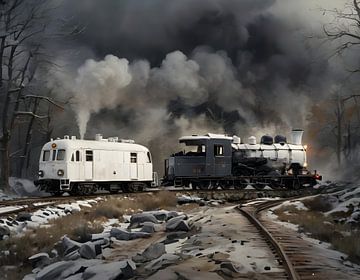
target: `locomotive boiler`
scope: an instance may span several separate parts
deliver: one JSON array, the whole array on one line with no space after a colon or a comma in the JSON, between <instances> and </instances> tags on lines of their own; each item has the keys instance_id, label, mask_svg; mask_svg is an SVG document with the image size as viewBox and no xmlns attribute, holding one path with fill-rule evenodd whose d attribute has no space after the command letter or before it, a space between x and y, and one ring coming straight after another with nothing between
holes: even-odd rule
<instances>
[{"instance_id":1,"label":"locomotive boiler","mask_svg":"<svg viewBox=\"0 0 360 280\"><path fill-rule=\"evenodd\" d=\"M99 189L103 189L114 193L120 190L128 192L141 190L148 186L150 186L153 180L153 168L151 155L149 150L144 146L137 144L132 140L119 139L116 137L111 137L107 139L103 139L102 135L97 134L94 140L80 140L73 136L72 137L66 136L62 139L52 140L44 145L40 155L38 180L34 182L40 189L53 194L60 194L64 192L68 192L72 194L90 194Z\"/></svg>"},{"instance_id":2,"label":"locomotive boiler","mask_svg":"<svg viewBox=\"0 0 360 280\"><path fill-rule=\"evenodd\" d=\"M286 137L278 135L274 138L268 135L263 136L258 144L254 136L249 137L247 143L242 143L240 137L236 136L230 137L226 135L213 134L185 136L180 138L179 142L185 145L185 150L174 154L165 160L165 175L163 179L164 184L179 186L190 186L194 189L215 189L219 187L223 189L233 188L240 189L252 184L257 190L268 186L272 188L285 188L296 189L317 184L317 180L321 180L321 175L307 171L306 145L302 144L303 130L292 130L292 143L288 143Z\"/></svg>"}]
</instances>

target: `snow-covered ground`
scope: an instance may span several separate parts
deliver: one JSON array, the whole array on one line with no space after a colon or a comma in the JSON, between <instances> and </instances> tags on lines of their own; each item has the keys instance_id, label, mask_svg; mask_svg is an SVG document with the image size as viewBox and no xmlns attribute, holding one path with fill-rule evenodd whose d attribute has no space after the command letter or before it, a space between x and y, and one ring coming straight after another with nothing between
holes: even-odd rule
<instances>
[{"instance_id":1,"label":"snow-covered ground","mask_svg":"<svg viewBox=\"0 0 360 280\"><path fill-rule=\"evenodd\" d=\"M11 193L5 193L0 188L0 201L3 200L8 200L21 197L40 197L47 196L51 195L45 192L41 191L40 192L31 180L18 178L14 177L10 177L9 180L9 184L11 189Z\"/></svg>"}]
</instances>

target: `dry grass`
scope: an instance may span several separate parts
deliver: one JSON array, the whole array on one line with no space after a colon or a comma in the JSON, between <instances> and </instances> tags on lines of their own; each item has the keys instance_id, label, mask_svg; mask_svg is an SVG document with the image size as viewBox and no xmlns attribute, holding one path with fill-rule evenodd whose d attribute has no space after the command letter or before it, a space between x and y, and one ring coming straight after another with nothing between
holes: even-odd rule
<instances>
[{"instance_id":1,"label":"dry grass","mask_svg":"<svg viewBox=\"0 0 360 280\"><path fill-rule=\"evenodd\" d=\"M277 209L274 212L282 222L284 221L299 225L299 230L310 234L314 238L331 244L333 248L348 255L350 260L357 263L360 263L360 232L351 229L351 226L342 224L334 223L333 221L333 217L329 216L325 216L322 212L324 209L328 209L326 205L319 206L318 200L314 202L303 203L310 209L309 205L311 205L316 209L322 209L321 211L309 210L310 211L299 210L292 206L284 206ZM345 231L347 235L342 234Z\"/></svg>"},{"instance_id":2,"label":"dry grass","mask_svg":"<svg viewBox=\"0 0 360 280\"><path fill-rule=\"evenodd\" d=\"M123 214L130 214L141 211L153 210L161 208L168 209L176 207L177 201L175 194L167 191L163 191L155 194L135 194L119 198L111 197L94 205L90 208L84 208L82 211L56 219L50 221L46 227L41 227L28 231L21 236L16 236L0 242L0 273L4 273L3 266L10 265L20 266L23 268L14 272L7 272L6 279L19 279L25 274L30 272L31 268L28 259L31 255L40 252L49 252L53 249L55 244L66 234L72 239L81 242L89 241L92 233L99 233L103 231L102 223L111 218L116 218L122 221ZM5 255L5 250L10 253Z\"/></svg>"}]
</instances>

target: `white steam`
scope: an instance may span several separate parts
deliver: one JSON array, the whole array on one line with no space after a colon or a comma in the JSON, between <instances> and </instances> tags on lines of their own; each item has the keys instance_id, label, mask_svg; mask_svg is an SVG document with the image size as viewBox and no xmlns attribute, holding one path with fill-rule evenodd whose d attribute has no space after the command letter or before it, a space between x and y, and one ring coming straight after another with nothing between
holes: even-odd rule
<instances>
[{"instance_id":1,"label":"white steam","mask_svg":"<svg viewBox=\"0 0 360 280\"><path fill-rule=\"evenodd\" d=\"M77 77L75 81L74 92L75 98L74 109L77 115L77 120L81 139L83 139L91 113L96 113L105 108L112 108L117 105L117 97L125 87L129 85L132 79L132 77L129 71L129 62L125 59L120 59L112 55L107 55L104 60L98 62L91 59L87 60L84 65L79 68Z\"/></svg>"}]
</instances>

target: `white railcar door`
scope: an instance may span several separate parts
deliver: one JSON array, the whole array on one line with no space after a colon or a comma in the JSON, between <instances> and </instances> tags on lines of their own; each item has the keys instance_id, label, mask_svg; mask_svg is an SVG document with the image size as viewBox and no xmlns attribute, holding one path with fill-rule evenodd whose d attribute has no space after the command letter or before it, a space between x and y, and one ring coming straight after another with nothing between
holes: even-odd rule
<instances>
[{"instance_id":1,"label":"white railcar door","mask_svg":"<svg viewBox=\"0 0 360 280\"><path fill-rule=\"evenodd\" d=\"M136 153L130 153L130 179L138 179L138 161L138 154Z\"/></svg>"},{"instance_id":2,"label":"white railcar door","mask_svg":"<svg viewBox=\"0 0 360 280\"><path fill-rule=\"evenodd\" d=\"M85 180L92 180L93 178L93 151L91 150L86 150L85 153L85 159L84 170L84 174Z\"/></svg>"}]
</instances>

